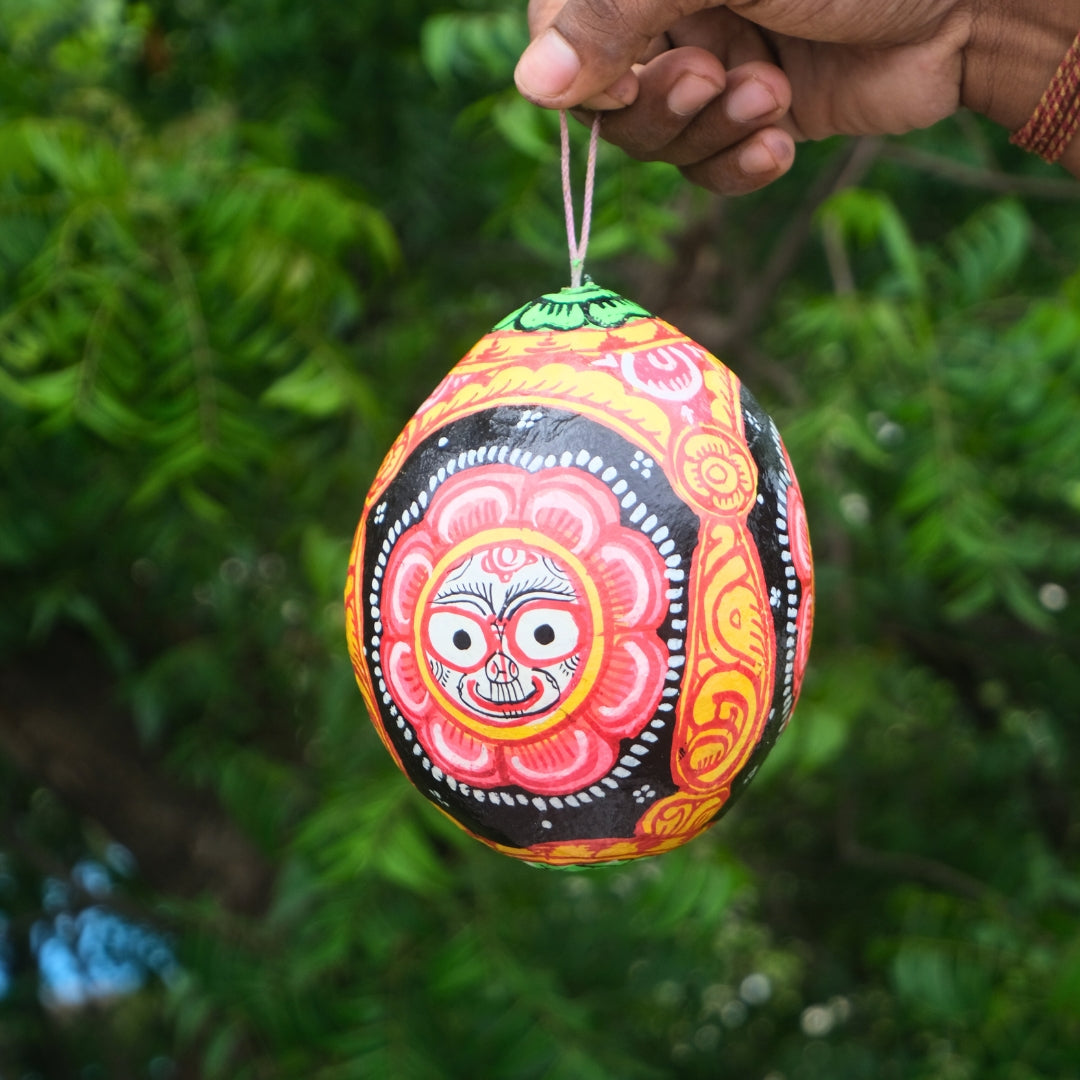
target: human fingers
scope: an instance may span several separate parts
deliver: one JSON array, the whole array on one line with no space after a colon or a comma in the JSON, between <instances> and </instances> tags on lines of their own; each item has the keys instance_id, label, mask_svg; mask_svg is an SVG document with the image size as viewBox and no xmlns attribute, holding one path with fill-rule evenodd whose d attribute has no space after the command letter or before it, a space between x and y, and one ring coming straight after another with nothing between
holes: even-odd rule
<instances>
[{"instance_id":1,"label":"human fingers","mask_svg":"<svg viewBox=\"0 0 1080 1080\"><path fill-rule=\"evenodd\" d=\"M664 54L640 70L641 91L636 103L623 111L606 114L602 130L605 138L640 160L661 160L683 167L700 163L747 140L760 129L783 122L790 104L790 86L783 72L769 63L753 61L726 73L715 56L703 50L682 47Z\"/></svg>"},{"instance_id":2,"label":"human fingers","mask_svg":"<svg viewBox=\"0 0 1080 1080\"><path fill-rule=\"evenodd\" d=\"M518 62L514 77L523 96L548 108L570 108L587 103L595 107L618 107L632 103L639 89L631 66L649 54L665 30L687 14L719 5L723 0L564 0L530 0L530 25L534 38Z\"/></svg>"},{"instance_id":3,"label":"human fingers","mask_svg":"<svg viewBox=\"0 0 1080 1080\"><path fill-rule=\"evenodd\" d=\"M795 157L795 142L790 132L779 127L771 126L758 130L741 142L702 161L682 168L681 172L688 181L720 195L733 196L747 194L766 186L781 177L790 169Z\"/></svg>"},{"instance_id":4,"label":"human fingers","mask_svg":"<svg viewBox=\"0 0 1080 1080\"><path fill-rule=\"evenodd\" d=\"M633 104L620 110L606 113L602 127L603 138L639 160L669 160L664 152L686 129L701 110L722 93L727 81L727 74L721 62L712 54L704 50L686 47L663 53L647 64L635 66L634 71L640 90Z\"/></svg>"},{"instance_id":5,"label":"human fingers","mask_svg":"<svg viewBox=\"0 0 1080 1080\"><path fill-rule=\"evenodd\" d=\"M680 165L683 175L693 183L723 196L738 196L758 190L778 179L790 169L795 157L795 135L790 115L791 87L784 73L772 64L751 60L729 71L727 88L721 97L707 105L679 139L670 147L665 159Z\"/></svg>"}]
</instances>

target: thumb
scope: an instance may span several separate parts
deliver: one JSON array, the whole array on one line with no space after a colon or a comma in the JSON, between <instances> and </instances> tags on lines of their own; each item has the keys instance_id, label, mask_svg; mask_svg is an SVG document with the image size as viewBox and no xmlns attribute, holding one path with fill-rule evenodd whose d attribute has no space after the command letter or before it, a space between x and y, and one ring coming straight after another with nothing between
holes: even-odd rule
<instances>
[{"instance_id":1,"label":"thumb","mask_svg":"<svg viewBox=\"0 0 1080 1080\"><path fill-rule=\"evenodd\" d=\"M632 65L644 58L652 42L682 17L705 8L720 6L723 0L564 0L530 0L530 25L534 38L516 65L515 78L519 91L532 102L550 108L571 108L595 98L611 107L630 104L637 93L636 78L630 74Z\"/></svg>"}]
</instances>

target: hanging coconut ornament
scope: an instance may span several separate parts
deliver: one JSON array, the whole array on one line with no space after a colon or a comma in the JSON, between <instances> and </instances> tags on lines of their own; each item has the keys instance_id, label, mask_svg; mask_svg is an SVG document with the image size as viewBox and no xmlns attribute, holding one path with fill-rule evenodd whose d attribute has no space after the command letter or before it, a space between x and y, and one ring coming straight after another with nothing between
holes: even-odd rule
<instances>
[{"instance_id":1,"label":"hanging coconut ornament","mask_svg":"<svg viewBox=\"0 0 1080 1080\"><path fill-rule=\"evenodd\" d=\"M813 571L802 497L776 427L733 373L699 344L618 294L588 283L540 297L507 317L469 351L410 420L384 460L367 497L351 553L345 597L349 648L358 683L378 734L399 767L420 792L475 838L511 856L553 866L587 865L657 854L689 841L716 820L748 782L792 715L806 664L812 625Z\"/></svg>"}]
</instances>

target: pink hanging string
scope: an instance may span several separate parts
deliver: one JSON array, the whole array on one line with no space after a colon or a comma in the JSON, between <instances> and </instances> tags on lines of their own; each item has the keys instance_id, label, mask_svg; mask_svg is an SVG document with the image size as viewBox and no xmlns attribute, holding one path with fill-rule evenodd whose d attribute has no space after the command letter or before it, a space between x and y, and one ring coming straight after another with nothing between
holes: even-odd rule
<instances>
[{"instance_id":1,"label":"pink hanging string","mask_svg":"<svg viewBox=\"0 0 1080 1080\"><path fill-rule=\"evenodd\" d=\"M598 111L592 123L587 160L583 210L580 241L577 237L570 170L570 141L566 111L560 111L560 123L563 193L571 273L571 287L579 287L582 282L585 258L589 240L592 212L598 139L601 115Z\"/></svg>"}]
</instances>

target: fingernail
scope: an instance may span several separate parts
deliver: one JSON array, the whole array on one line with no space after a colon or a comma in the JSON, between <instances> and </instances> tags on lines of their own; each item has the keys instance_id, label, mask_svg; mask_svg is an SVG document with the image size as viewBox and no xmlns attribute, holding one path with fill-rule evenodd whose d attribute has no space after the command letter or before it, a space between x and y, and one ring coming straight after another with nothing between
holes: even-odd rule
<instances>
[{"instance_id":1,"label":"fingernail","mask_svg":"<svg viewBox=\"0 0 1080 1080\"><path fill-rule=\"evenodd\" d=\"M710 80L688 72L678 79L669 92L667 99L668 108L673 113L680 116L688 116L696 113L719 94L721 88Z\"/></svg>"},{"instance_id":2,"label":"fingernail","mask_svg":"<svg viewBox=\"0 0 1080 1080\"><path fill-rule=\"evenodd\" d=\"M789 142L780 132L766 132L763 137L759 137L739 153L737 161L743 173L749 175L758 175L776 171L784 167L790 156Z\"/></svg>"},{"instance_id":3,"label":"fingernail","mask_svg":"<svg viewBox=\"0 0 1080 1080\"><path fill-rule=\"evenodd\" d=\"M767 147L759 144L755 144L741 151L738 158L738 164L743 173L750 175L757 175L776 170L776 161Z\"/></svg>"},{"instance_id":4,"label":"fingernail","mask_svg":"<svg viewBox=\"0 0 1080 1080\"><path fill-rule=\"evenodd\" d=\"M532 99L546 99L558 97L569 88L581 70L581 63L574 49L556 29L550 28L530 44L521 57L515 71L515 81L523 95Z\"/></svg>"},{"instance_id":5,"label":"fingernail","mask_svg":"<svg viewBox=\"0 0 1080 1080\"><path fill-rule=\"evenodd\" d=\"M639 82L636 74L632 72L627 72L603 91L586 100L582 104L584 108L594 111L613 111L621 109L633 103L637 96L639 88Z\"/></svg>"},{"instance_id":6,"label":"fingernail","mask_svg":"<svg viewBox=\"0 0 1080 1080\"><path fill-rule=\"evenodd\" d=\"M636 99L639 87L639 79L635 72L631 71L625 73L607 88L605 93L624 106L632 104Z\"/></svg>"},{"instance_id":7,"label":"fingernail","mask_svg":"<svg viewBox=\"0 0 1080 1080\"><path fill-rule=\"evenodd\" d=\"M756 78L751 78L732 89L726 99L725 106L729 118L736 122L745 123L753 121L774 112L778 105L777 99L766 85Z\"/></svg>"}]
</instances>

